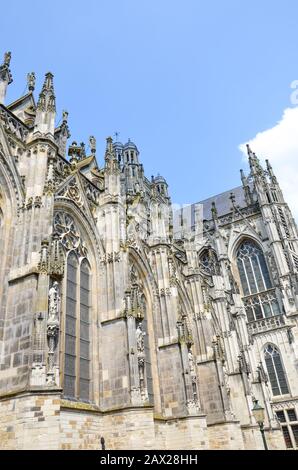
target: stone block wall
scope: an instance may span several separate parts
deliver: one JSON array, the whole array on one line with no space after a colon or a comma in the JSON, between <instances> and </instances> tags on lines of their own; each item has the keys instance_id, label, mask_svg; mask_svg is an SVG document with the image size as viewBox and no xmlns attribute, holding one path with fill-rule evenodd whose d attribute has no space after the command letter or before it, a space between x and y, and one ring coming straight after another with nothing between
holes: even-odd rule
<instances>
[{"instance_id":1,"label":"stone block wall","mask_svg":"<svg viewBox=\"0 0 298 470\"><path fill-rule=\"evenodd\" d=\"M0 449L11 449L16 450L25 449L59 449L60 431L59 425L60 417L60 395L25 395L0 401Z\"/></svg>"},{"instance_id":2,"label":"stone block wall","mask_svg":"<svg viewBox=\"0 0 298 470\"><path fill-rule=\"evenodd\" d=\"M239 422L235 421L236 422L225 422L208 426L209 448L215 450L244 450L244 443L242 434Z\"/></svg>"},{"instance_id":3,"label":"stone block wall","mask_svg":"<svg viewBox=\"0 0 298 470\"><path fill-rule=\"evenodd\" d=\"M100 411L96 406L61 399L60 393L46 393L26 394L4 398L0 402L0 450L19 450L52 449L73 450L77 449L96 450L101 450L101 437L104 437L107 450L151 449L166 450L182 449L186 450L209 449L220 450L263 449L260 431L255 427L240 427L239 422L228 422L206 426L206 415L169 419L154 416L153 407L134 407L105 412ZM282 435L279 430L265 432L269 449L284 449L284 444Z\"/></svg>"},{"instance_id":4,"label":"stone block wall","mask_svg":"<svg viewBox=\"0 0 298 470\"><path fill-rule=\"evenodd\" d=\"M155 449L164 449L173 450L177 449L184 450L207 449L209 448L208 435L205 414L204 416L190 417L180 419L164 420L155 420L155 430L156 438Z\"/></svg>"}]
</instances>

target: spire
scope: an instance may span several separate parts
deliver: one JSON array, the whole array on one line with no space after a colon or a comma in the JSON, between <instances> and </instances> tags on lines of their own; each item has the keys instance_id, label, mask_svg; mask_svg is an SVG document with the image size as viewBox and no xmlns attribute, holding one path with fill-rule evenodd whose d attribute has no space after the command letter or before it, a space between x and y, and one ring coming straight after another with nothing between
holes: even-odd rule
<instances>
[{"instance_id":1,"label":"spire","mask_svg":"<svg viewBox=\"0 0 298 470\"><path fill-rule=\"evenodd\" d=\"M248 158L251 171L251 174L255 176L257 175L262 177L263 179L264 175L264 172L259 160L259 159L256 154L252 151L248 143L246 146L247 148Z\"/></svg>"},{"instance_id":2,"label":"spire","mask_svg":"<svg viewBox=\"0 0 298 470\"><path fill-rule=\"evenodd\" d=\"M108 137L106 140L107 143L106 148L106 158L109 157L111 158L113 155L113 141L112 137Z\"/></svg>"},{"instance_id":3,"label":"spire","mask_svg":"<svg viewBox=\"0 0 298 470\"><path fill-rule=\"evenodd\" d=\"M107 143L105 155L105 170L107 174L118 174L120 170L119 169L119 163L113 148L113 140L111 136L106 139Z\"/></svg>"},{"instance_id":4,"label":"spire","mask_svg":"<svg viewBox=\"0 0 298 470\"><path fill-rule=\"evenodd\" d=\"M44 82L41 93L40 92L39 99L37 104L37 108L42 110L45 111L55 112L56 111L55 102L55 98L53 82L53 75L51 72L47 72L49 73L46 73Z\"/></svg>"},{"instance_id":5,"label":"spire","mask_svg":"<svg viewBox=\"0 0 298 470\"><path fill-rule=\"evenodd\" d=\"M4 104L7 88L7 86L13 81L10 69L11 52L6 52L4 55L3 63L0 67L0 103Z\"/></svg>"},{"instance_id":6,"label":"spire","mask_svg":"<svg viewBox=\"0 0 298 470\"><path fill-rule=\"evenodd\" d=\"M53 74L49 72L45 75L44 83L38 100L37 107L36 119L35 123L36 131L45 134L54 134L55 117L56 109L54 89L53 82Z\"/></svg>"}]
</instances>

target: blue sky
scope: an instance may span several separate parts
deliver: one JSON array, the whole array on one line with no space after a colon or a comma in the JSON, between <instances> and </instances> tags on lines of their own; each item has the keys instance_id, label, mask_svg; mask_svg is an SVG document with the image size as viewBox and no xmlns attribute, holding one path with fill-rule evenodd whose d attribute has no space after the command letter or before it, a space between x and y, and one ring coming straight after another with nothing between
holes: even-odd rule
<instances>
[{"instance_id":1,"label":"blue sky","mask_svg":"<svg viewBox=\"0 0 298 470\"><path fill-rule=\"evenodd\" d=\"M273 128L282 118L284 110L293 106L290 101L292 81L298 79L298 0L268 0L244 2L237 0L141 0L53 0L47 3L32 0L16 1L1 4L1 51L12 51L11 69L15 80L9 88L7 100L12 101L24 92L27 72L34 71L37 75L37 95L45 72L52 71L54 75L59 120L63 108L68 110L72 140L88 142L89 135L95 135L98 143L98 162L102 165L106 137L118 130L120 140L126 142L129 137L138 145L147 177L159 173L167 178L173 202L184 204L200 200L239 185L239 169L245 166L239 145L252 139L260 132ZM270 151L270 145L265 147L264 152Z\"/></svg>"}]
</instances>

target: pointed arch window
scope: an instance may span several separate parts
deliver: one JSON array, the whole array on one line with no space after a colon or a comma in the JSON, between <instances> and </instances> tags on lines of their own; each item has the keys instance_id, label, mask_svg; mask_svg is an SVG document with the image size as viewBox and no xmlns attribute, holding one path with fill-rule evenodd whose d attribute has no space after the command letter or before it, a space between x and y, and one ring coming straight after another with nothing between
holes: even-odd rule
<instances>
[{"instance_id":1,"label":"pointed arch window","mask_svg":"<svg viewBox=\"0 0 298 470\"><path fill-rule=\"evenodd\" d=\"M281 314L275 291L271 281L267 265L264 254L260 247L253 240L244 240L240 245L237 251L237 264L241 283L244 296L243 300L249 322L258 320Z\"/></svg>"},{"instance_id":2,"label":"pointed arch window","mask_svg":"<svg viewBox=\"0 0 298 470\"><path fill-rule=\"evenodd\" d=\"M86 258L79 258L75 252L71 251L68 255L67 259L66 274L65 337L64 364L64 395L69 398L80 399L86 401L90 400L90 270L88 262Z\"/></svg>"},{"instance_id":3,"label":"pointed arch window","mask_svg":"<svg viewBox=\"0 0 298 470\"><path fill-rule=\"evenodd\" d=\"M270 382L273 396L288 394L289 390L285 373L282 361L281 356L278 350L275 346L270 344L266 348L264 353L267 370Z\"/></svg>"},{"instance_id":4,"label":"pointed arch window","mask_svg":"<svg viewBox=\"0 0 298 470\"><path fill-rule=\"evenodd\" d=\"M210 249L206 248L201 254L199 258L199 262L201 270L205 273L209 275L218 275L219 273L219 266L218 262L217 257L213 250L209 248Z\"/></svg>"}]
</instances>

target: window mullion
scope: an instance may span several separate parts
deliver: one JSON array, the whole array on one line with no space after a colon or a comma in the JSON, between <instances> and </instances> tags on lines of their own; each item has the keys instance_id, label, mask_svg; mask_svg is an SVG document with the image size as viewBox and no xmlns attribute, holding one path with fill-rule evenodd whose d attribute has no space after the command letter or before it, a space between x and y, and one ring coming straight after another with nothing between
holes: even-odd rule
<instances>
[{"instance_id":1,"label":"window mullion","mask_svg":"<svg viewBox=\"0 0 298 470\"><path fill-rule=\"evenodd\" d=\"M78 400L80 395L79 384L79 378L80 370L79 366L80 362L80 262L78 262L77 274L76 281L76 397Z\"/></svg>"},{"instance_id":2,"label":"window mullion","mask_svg":"<svg viewBox=\"0 0 298 470\"><path fill-rule=\"evenodd\" d=\"M296 440L292 430L292 427L290 423L288 423L288 431L290 436L290 440L291 438L293 448L297 448L296 444Z\"/></svg>"},{"instance_id":3,"label":"window mullion","mask_svg":"<svg viewBox=\"0 0 298 470\"><path fill-rule=\"evenodd\" d=\"M259 257L258 253L257 255L256 253L255 256L257 260L258 266L261 274L262 282L263 280L264 290L265 290L269 289L267 287L267 283L266 285L265 279L263 275L263 271L262 271L260 262Z\"/></svg>"},{"instance_id":4,"label":"window mullion","mask_svg":"<svg viewBox=\"0 0 298 470\"><path fill-rule=\"evenodd\" d=\"M252 271L253 276L255 283L256 288L256 292L258 292L258 287L257 280L255 274L254 268L252 263L251 256L248 257L249 261Z\"/></svg>"},{"instance_id":5,"label":"window mullion","mask_svg":"<svg viewBox=\"0 0 298 470\"><path fill-rule=\"evenodd\" d=\"M274 358L272 355L272 360L273 368L275 373L277 385L279 390L279 394L281 395L282 394L281 392L281 388L278 374L276 368Z\"/></svg>"},{"instance_id":6,"label":"window mullion","mask_svg":"<svg viewBox=\"0 0 298 470\"><path fill-rule=\"evenodd\" d=\"M247 283L248 288L250 296L252 294L250 285L246 269L244 259L241 259L241 260L243 267L244 272Z\"/></svg>"}]
</instances>

